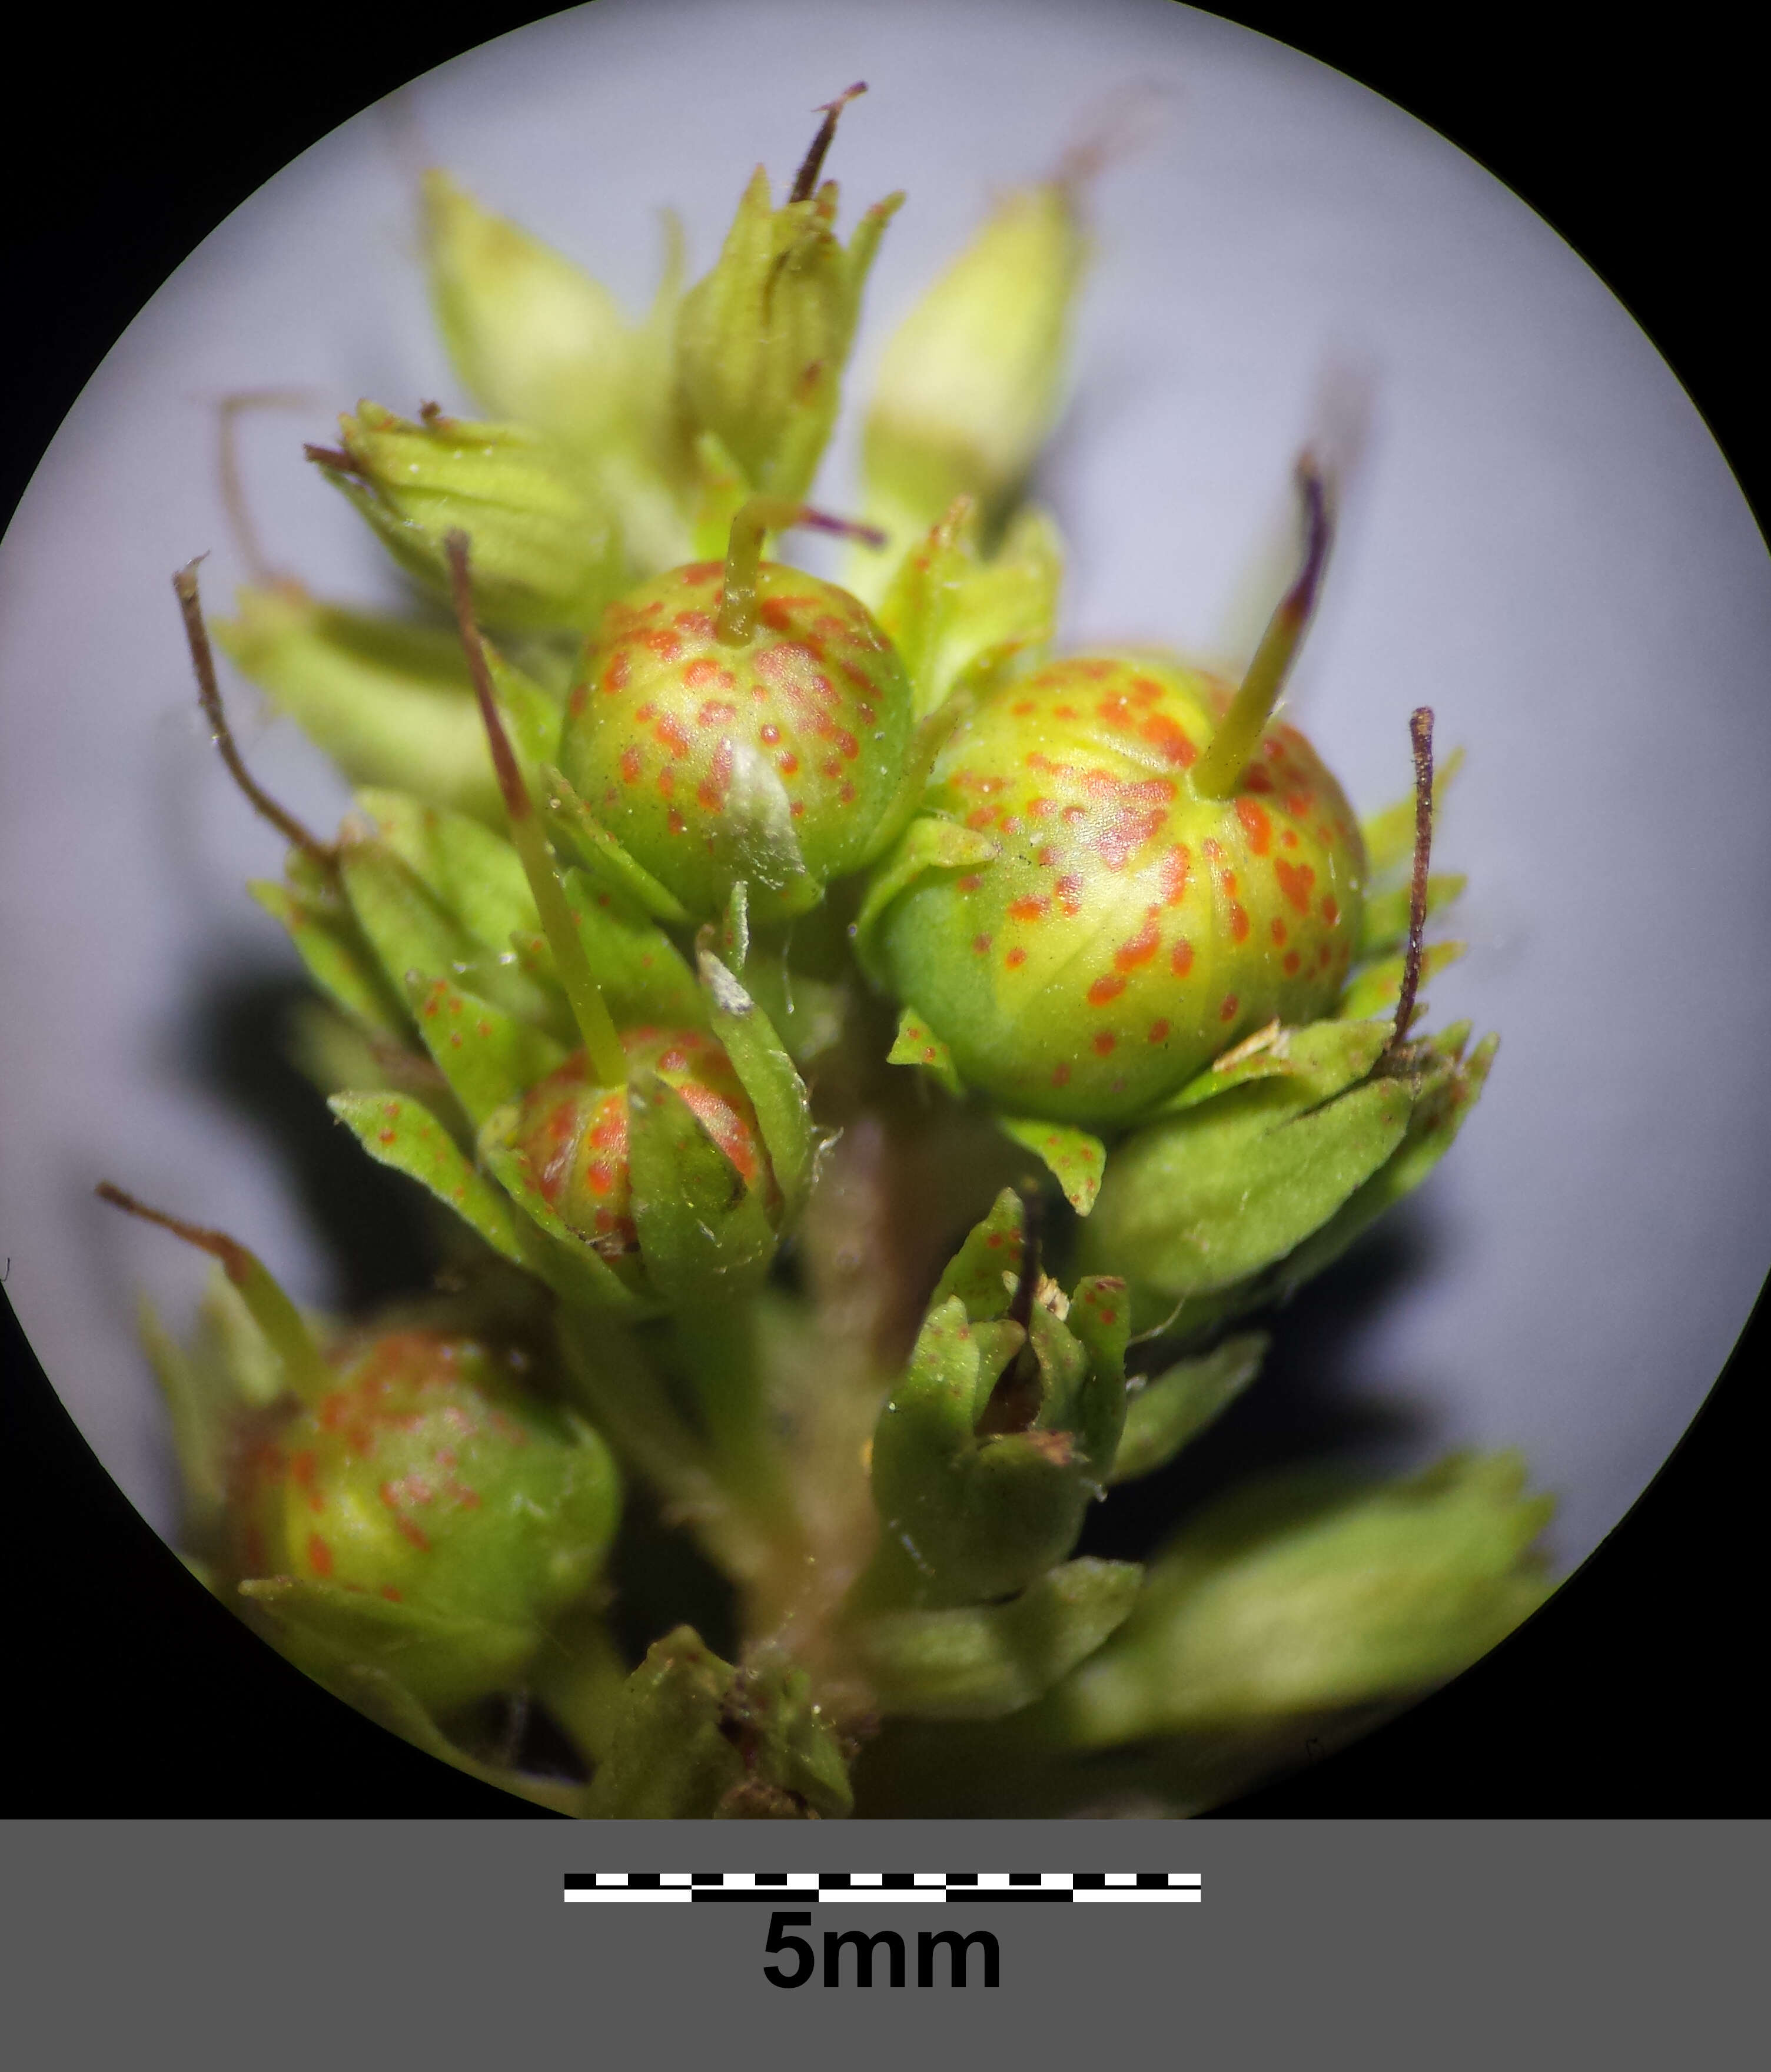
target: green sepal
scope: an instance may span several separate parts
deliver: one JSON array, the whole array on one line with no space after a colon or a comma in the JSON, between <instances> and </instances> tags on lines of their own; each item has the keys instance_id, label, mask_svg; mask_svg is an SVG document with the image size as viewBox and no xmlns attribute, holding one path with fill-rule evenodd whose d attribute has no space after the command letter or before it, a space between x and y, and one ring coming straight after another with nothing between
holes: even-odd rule
<instances>
[{"instance_id":1,"label":"green sepal","mask_svg":"<svg viewBox=\"0 0 1771 2072\"><path fill-rule=\"evenodd\" d=\"M573 865L562 874L561 886L590 968L617 1028L703 1026L706 1018L701 994L688 965L669 937L633 902L593 874ZM512 941L522 968L549 988L561 986L558 967L545 935L538 931L514 932Z\"/></svg>"},{"instance_id":2,"label":"green sepal","mask_svg":"<svg viewBox=\"0 0 1771 2072\"><path fill-rule=\"evenodd\" d=\"M1358 1485L1330 1468L1285 1472L1230 1494L1192 1520L1151 1565L1137 1608L1106 1647L1054 1694L1050 1712L1058 1737L1073 1746L1102 1747L1176 1732L1241 1730L1276 1718L1411 1696L1460 1672L1536 1610L1550 1592L1543 1564L1531 1548L1554 1508L1552 1498L1524 1497L1525 1470L1518 1455L1455 1456L1422 1473L1390 1484Z\"/></svg>"},{"instance_id":3,"label":"green sepal","mask_svg":"<svg viewBox=\"0 0 1771 2072\"><path fill-rule=\"evenodd\" d=\"M791 1223L802 1209L813 1178L817 1142L807 1089L768 1018L717 956L704 949L698 958L709 1018L755 1110L759 1130L783 1199L783 1222Z\"/></svg>"},{"instance_id":4,"label":"green sepal","mask_svg":"<svg viewBox=\"0 0 1771 2072\"><path fill-rule=\"evenodd\" d=\"M1107 1483L1115 1486L1145 1476L1166 1466L1256 1378L1270 1342L1266 1334L1256 1333L1231 1338L1209 1353L1173 1364L1128 1396L1124 1431Z\"/></svg>"},{"instance_id":5,"label":"green sepal","mask_svg":"<svg viewBox=\"0 0 1771 2072\"><path fill-rule=\"evenodd\" d=\"M1364 1078L1382 1055L1393 1034L1390 1024L1362 1019L1327 1021L1279 1031L1272 1042L1252 1052L1241 1046L1227 1054L1232 1062L1215 1062L1160 1105L1151 1119L1188 1111L1258 1080L1281 1079L1289 1084L1273 1098L1284 1110L1298 1112L1323 1104Z\"/></svg>"},{"instance_id":6,"label":"green sepal","mask_svg":"<svg viewBox=\"0 0 1771 2072\"><path fill-rule=\"evenodd\" d=\"M253 880L247 890L285 928L309 974L327 997L356 1023L391 1041L405 1042L411 1028L401 991L391 984L364 931L326 876L298 852L291 852L288 883Z\"/></svg>"},{"instance_id":7,"label":"green sepal","mask_svg":"<svg viewBox=\"0 0 1771 2072\"><path fill-rule=\"evenodd\" d=\"M1396 1153L1345 1202L1335 1215L1279 1268L1283 1294L1294 1292L1342 1254L1363 1231L1425 1179L1448 1149L1482 1092L1500 1041L1493 1033L1482 1038L1466 1059L1462 1054L1469 1026L1466 1022L1441 1033L1420 1046L1427 1061L1418 1080L1407 1129Z\"/></svg>"},{"instance_id":8,"label":"green sepal","mask_svg":"<svg viewBox=\"0 0 1771 2072\"><path fill-rule=\"evenodd\" d=\"M692 919L688 909L630 855L613 834L600 824L557 767L549 763L539 771L541 798L549 817L550 834L566 845L592 875L618 893L635 901L651 918L670 926L684 926Z\"/></svg>"},{"instance_id":9,"label":"green sepal","mask_svg":"<svg viewBox=\"0 0 1771 2072\"><path fill-rule=\"evenodd\" d=\"M935 712L957 690L980 695L1019 663L1038 659L1054 636L1063 565L1063 545L1049 515L1031 508L1018 513L996 553L986 561L980 552L977 508L971 499L959 498L898 563L879 606L880 623L898 648L910 676L918 717Z\"/></svg>"},{"instance_id":10,"label":"green sepal","mask_svg":"<svg viewBox=\"0 0 1771 2072\"><path fill-rule=\"evenodd\" d=\"M939 816L927 814L913 820L890 856L875 870L853 925L856 952L869 976L881 982L881 972L873 959L872 940L874 928L892 902L920 878L933 870L961 870L974 869L996 859L1000 845L988 836Z\"/></svg>"},{"instance_id":11,"label":"green sepal","mask_svg":"<svg viewBox=\"0 0 1771 2072\"><path fill-rule=\"evenodd\" d=\"M776 1234L762 1195L746 1184L676 1091L651 1071L635 1074L628 1089L629 1155L634 1217L648 1280L671 1305L726 1302L755 1285L766 1272L776 1248Z\"/></svg>"},{"instance_id":12,"label":"green sepal","mask_svg":"<svg viewBox=\"0 0 1771 2072\"><path fill-rule=\"evenodd\" d=\"M1005 1189L998 1196L988 1216L971 1231L944 1271L931 1302L932 1309L955 1297L964 1302L968 1318L974 1324L1004 1315L1021 1269L1025 1239L1025 1211L1021 1198L1012 1189Z\"/></svg>"},{"instance_id":13,"label":"green sepal","mask_svg":"<svg viewBox=\"0 0 1771 2072\"><path fill-rule=\"evenodd\" d=\"M964 1090L947 1045L931 1031L917 1010L906 1006L901 1013L898 1030L887 1058L888 1063L911 1067L926 1072L955 1098L963 1097Z\"/></svg>"},{"instance_id":14,"label":"green sepal","mask_svg":"<svg viewBox=\"0 0 1771 2072\"><path fill-rule=\"evenodd\" d=\"M738 1670L705 1646L691 1628L681 1626L656 1642L626 1683L611 1723L609 1751L593 1780L584 1811L590 1819L843 1818L853 1807L844 1749L811 1696L804 1672L789 1669Z\"/></svg>"},{"instance_id":15,"label":"green sepal","mask_svg":"<svg viewBox=\"0 0 1771 2072\"><path fill-rule=\"evenodd\" d=\"M1413 1100L1405 1081L1383 1075L1299 1113L1290 1080L1257 1081L1201 1108L1161 1121L1136 1134L1117 1149L1083 1242L1084 1264L1110 1264L1127 1275L1139 1292L1140 1318L1178 1300L1232 1286L1284 1256L1321 1227L1399 1147L1407 1125Z\"/></svg>"},{"instance_id":16,"label":"green sepal","mask_svg":"<svg viewBox=\"0 0 1771 2072\"><path fill-rule=\"evenodd\" d=\"M749 898L747 883L742 877L733 883L713 944L718 956L732 974L742 974L748 958L750 943Z\"/></svg>"},{"instance_id":17,"label":"green sepal","mask_svg":"<svg viewBox=\"0 0 1771 2072\"><path fill-rule=\"evenodd\" d=\"M1040 1698L1101 1646L1132 1612L1142 1572L1136 1564L1083 1558L1050 1569L1007 1604L886 1614L864 1622L854 1631L855 1650L883 1713L934 1720L991 1720L1015 1712Z\"/></svg>"},{"instance_id":18,"label":"green sepal","mask_svg":"<svg viewBox=\"0 0 1771 2072\"><path fill-rule=\"evenodd\" d=\"M944 705L918 717L906 753L898 783L861 858L863 867L873 864L898 841L919 809L937 758L973 702L968 690L956 690Z\"/></svg>"},{"instance_id":19,"label":"green sepal","mask_svg":"<svg viewBox=\"0 0 1771 2072\"><path fill-rule=\"evenodd\" d=\"M274 1630L282 1648L299 1667L331 1684L356 1666L380 1670L396 1679L421 1705L442 1711L517 1684L542 1639L540 1629L448 1614L323 1582L287 1576L244 1580L237 1589Z\"/></svg>"},{"instance_id":20,"label":"green sepal","mask_svg":"<svg viewBox=\"0 0 1771 2072\"><path fill-rule=\"evenodd\" d=\"M237 618L211 622L214 639L239 668L323 750L353 786L390 785L500 827L505 814L458 635L444 628L417 625L320 602L286 583L273 589L237 592ZM555 754L561 725L561 706L540 685L488 648L487 656L500 705L519 754L532 763Z\"/></svg>"},{"instance_id":21,"label":"green sepal","mask_svg":"<svg viewBox=\"0 0 1771 2072\"><path fill-rule=\"evenodd\" d=\"M1153 1322L1165 1306L1235 1285L1283 1257L1324 1224L1399 1146L1407 1124L1414 1094L1406 1075L1370 1075L1391 1039L1386 1024L1329 1022L1283 1033L1283 1073L1251 1078L1136 1131L1115 1150L1083 1244L1083 1264L1110 1266L1128 1275L1137 1291L1140 1321Z\"/></svg>"},{"instance_id":22,"label":"green sepal","mask_svg":"<svg viewBox=\"0 0 1771 2072\"><path fill-rule=\"evenodd\" d=\"M351 907L392 985L404 993L409 973L449 973L509 1013L568 1038L573 1026L563 999L522 972L508 947L512 928L490 941L467 923L460 913L385 838L360 837L347 841L340 855L340 872ZM482 891L470 903L480 909L495 903ZM531 906L526 923L532 931L538 924Z\"/></svg>"},{"instance_id":23,"label":"green sepal","mask_svg":"<svg viewBox=\"0 0 1771 2072\"><path fill-rule=\"evenodd\" d=\"M386 1730L398 1736L423 1753L489 1785L569 1818L581 1815L585 1787L561 1779L534 1774L475 1757L445 1734L428 1711L398 1678L384 1670L357 1662L337 1670L327 1680L334 1692Z\"/></svg>"},{"instance_id":24,"label":"green sepal","mask_svg":"<svg viewBox=\"0 0 1771 2072\"><path fill-rule=\"evenodd\" d=\"M444 979L413 976L408 980L412 1011L425 1047L476 1130L495 1109L516 1099L565 1060L566 1047L546 1034Z\"/></svg>"},{"instance_id":25,"label":"green sepal","mask_svg":"<svg viewBox=\"0 0 1771 2072\"><path fill-rule=\"evenodd\" d=\"M519 1213L508 1198L476 1170L436 1116L417 1100L396 1093L346 1092L331 1096L327 1104L333 1114L349 1128L372 1158L417 1182L458 1215L499 1254L520 1266L529 1264Z\"/></svg>"},{"instance_id":26,"label":"green sepal","mask_svg":"<svg viewBox=\"0 0 1771 2072\"><path fill-rule=\"evenodd\" d=\"M403 860L446 910L488 950L502 953L515 931L539 926L539 915L520 858L505 832L492 831L469 816L440 809L403 791L370 789L356 793L356 804L374 824L378 839Z\"/></svg>"},{"instance_id":27,"label":"green sepal","mask_svg":"<svg viewBox=\"0 0 1771 2072\"><path fill-rule=\"evenodd\" d=\"M1005 1135L1044 1162L1079 1216L1089 1217L1098 1198L1106 1163L1106 1150L1099 1138L1076 1127L1049 1121L998 1116L998 1124Z\"/></svg>"},{"instance_id":28,"label":"green sepal","mask_svg":"<svg viewBox=\"0 0 1771 2072\"><path fill-rule=\"evenodd\" d=\"M631 1280L603 1259L561 1218L536 1187L523 1159L512 1146L511 1134L520 1120L520 1107L514 1104L495 1112L481 1127L478 1141L479 1157L504 1192L522 1263L544 1280L565 1302L593 1313L610 1313L631 1319L655 1314L660 1306L636 1276Z\"/></svg>"},{"instance_id":29,"label":"green sepal","mask_svg":"<svg viewBox=\"0 0 1771 2072\"><path fill-rule=\"evenodd\" d=\"M1368 894L1363 905L1359 951L1362 959L1374 959L1399 951L1405 946L1410 920L1411 887L1405 883ZM1468 877L1461 874L1432 874L1428 878L1424 915L1429 919L1451 906L1467 888Z\"/></svg>"},{"instance_id":30,"label":"green sepal","mask_svg":"<svg viewBox=\"0 0 1771 2072\"><path fill-rule=\"evenodd\" d=\"M1359 1021L1382 1016L1395 1008L1399 1001L1404 972L1404 958L1399 955L1385 958L1357 972L1343 991L1336 1011L1342 1019ZM1420 979L1422 984L1465 956L1467 946L1461 942L1449 941L1426 945L1422 956ZM1417 1015L1424 1004L1416 1001Z\"/></svg>"}]
</instances>

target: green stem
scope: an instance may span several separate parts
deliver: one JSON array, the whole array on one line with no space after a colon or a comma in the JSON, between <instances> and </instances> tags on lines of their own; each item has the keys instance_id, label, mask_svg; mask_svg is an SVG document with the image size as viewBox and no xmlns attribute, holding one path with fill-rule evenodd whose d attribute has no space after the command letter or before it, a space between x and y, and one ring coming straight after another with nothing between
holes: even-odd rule
<instances>
[{"instance_id":1,"label":"green stem","mask_svg":"<svg viewBox=\"0 0 1771 2072\"><path fill-rule=\"evenodd\" d=\"M796 527L815 529L883 547L886 536L874 528L840 519L783 497L762 495L750 497L738 509L731 523L723 582L721 602L714 634L720 644L733 648L745 645L753 635L756 615L756 592L765 534Z\"/></svg>"},{"instance_id":2,"label":"green stem","mask_svg":"<svg viewBox=\"0 0 1771 2072\"><path fill-rule=\"evenodd\" d=\"M1298 482L1305 502L1306 543L1302 567L1271 619L1228 713L1191 774L1194 793L1204 799L1226 800L1235 791L1245 768L1276 705L1296 654L1318 590L1332 533L1325 484L1313 456L1306 453L1298 464Z\"/></svg>"},{"instance_id":3,"label":"green stem","mask_svg":"<svg viewBox=\"0 0 1771 2072\"><path fill-rule=\"evenodd\" d=\"M507 812L512 842L522 864L576 1022L600 1085L613 1087L627 1084L625 1049L589 964L554 864L550 846L538 820L501 717L472 606L466 535L456 530L445 541L457 620Z\"/></svg>"}]
</instances>

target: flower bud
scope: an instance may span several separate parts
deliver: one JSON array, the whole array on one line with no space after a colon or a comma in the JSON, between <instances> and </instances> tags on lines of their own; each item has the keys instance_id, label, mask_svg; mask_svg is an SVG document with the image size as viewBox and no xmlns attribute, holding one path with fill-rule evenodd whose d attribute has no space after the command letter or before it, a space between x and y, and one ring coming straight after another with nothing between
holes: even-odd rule
<instances>
[{"instance_id":1,"label":"flower bud","mask_svg":"<svg viewBox=\"0 0 1771 2072\"><path fill-rule=\"evenodd\" d=\"M746 624L733 631L729 560L680 567L631 592L606 609L569 697L560 758L564 775L601 824L695 917L720 912L735 881L748 880L756 918L777 918L816 905L826 882L861 869L877 849L889 811L899 799L912 729L911 693L896 652L870 612L849 593L791 567L766 561L756 566Z\"/></svg>"},{"instance_id":2,"label":"flower bud","mask_svg":"<svg viewBox=\"0 0 1771 2072\"><path fill-rule=\"evenodd\" d=\"M623 580L618 534L609 513L566 469L558 453L540 435L516 426L467 422L428 409L421 421L405 420L365 400L355 416L341 417L341 449L309 448L309 455L360 511L402 568L433 590L446 595L449 582L445 541L455 530L466 534L473 543L475 607L489 623L517 628L582 627Z\"/></svg>"},{"instance_id":3,"label":"flower bud","mask_svg":"<svg viewBox=\"0 0 1771 2072\"><path fill-rule=\"evenodd\" d=\"M610 440L627 437L636 340L613 296L590 276L509 220L484 209L443 173L433 170L424 177L425 218L432 300L441 334L458 376L491 417L529 426L581 451L594 452Z\"/></svg>"},{"instance_id":4,"label":"flower bud","mask_svg":"<svg viewBox=\"0 0 1771 2072\"><path fill-rule=\"evenodd\" d=\"M1554 1510L1551 1498L1524 1497L1525 1470L1515 1455L1454 1457L1402 1482L1360 1487L1332 1470L1292 1471L1235 1491L1195 1518L1151 1566L1140 1605L1103 1649L1080 1667L1051 1699L1050 1726L1070 1746L1103 1747L1167 1733L1235 1731L1291 1716L1411 1696L1456 1675L1508 1634L1549 1594L1543 1564L1532 1546Z\"/></svg>"},{"instance_id":5,"label":"flower bud","mask_svg":"<svg viewBox=\"0 0 1771 2072\"><path fill-rule=\"evenodd\" d=\"M881 868L862 922L868 950L894 992L947 1046L962 1079L1019 1114L1098 1124L1128 1121L1178 1089L1219 1054L1270 1022L1308 1022L1333 1008L1358 940L1364 862L1358 829L1339 786L1295 729L1270 726L1231 797L1198 796L1189 772L1230 704L1230 687L1177 664L1103 656L1060 660L990 692L960 723L937 760L923 807L994 849L964 868L903 872L915 857L916 824Z\"/></svg>"},{"instance_id":6,"label":"flower bud","mask_svg":"<svg viewBox=\"0 0 1771 2072\"><path fill-rule=\"evenodd\" d=\"M553 1620L590 1586L612 1539L618 1511L618 1478L606 1449L590 1428L527 1394L521 1355L415 1329L370 1338L333 1359L335 1385L317 1400L269 1416L238 1456L229 1511L236 1565L256 1602L325 1665L364 1661L390 1671L422 1704L444 1709L519 1682Z\"/></svg>"},{"instance_id":7,"label":"flower bud","mask_svg":"<svg viewBox=\"0 0 1771 2072\"><path fill-rule=\"evenodd\" d=\"M1009 194L964 251L914 309L889 342L865 427L864 450L868 509L891 530L925 531L961 493L977 499L989 526L1030 469L1060 405L1071 314L1085 256L1085 241L1070 187L1054 180Z\"/></svg>"},{"instance_id":8,"label":"flower bud","mask_svg":"<svg viewBox=\"0 0 1771 2072\"><path fill-rule=\"evenodd\" d=\"M838 196L833 181L774 207L766 173L758 166L745 191L717 262L685 297L680 313L676 360L680 393L695 430L713 433L742 471L751 489L796 500L806 495L830 434L866 278L886 226L903 198L894 195L869 209L845 249L833 232Z\"/></svg>"}]
</instances>

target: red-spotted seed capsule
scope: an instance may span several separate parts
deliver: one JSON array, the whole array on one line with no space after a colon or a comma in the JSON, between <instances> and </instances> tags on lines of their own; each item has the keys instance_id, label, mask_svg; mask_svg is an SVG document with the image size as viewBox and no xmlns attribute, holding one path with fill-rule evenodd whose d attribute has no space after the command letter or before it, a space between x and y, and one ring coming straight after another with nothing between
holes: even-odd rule
<instances>
[{"instance_id":1,"label":"red-spotted seed capsule","mask_svg":"<svg viewBox=\"0 0 1771 2072\"><path fill-rule=\"evenodd\" d=\"M968 865L914 874L877 919L873 951L894 992L948 1047L960 1077L1016 1113L1103 1125L1133 1120L1243 1037L1274 1020L1301 1024L1331 1011L1359 939L1366 858L1356 820L1339 785L1296 729L1265 724L1313 595L1326 549L1327 521L1320 482L1305 469L1311 536L1306 564L1239 690L1196 668L1125 655L1060 660L990 694L960 723L936 762L924 812L957 823L992 846Z\"/></svg>"},{"instance_id":2,"label":"red-spotted seed capsule","mask_svg":"<svg viewBox=\"0 0 1771 2072\"><path fill-rule=\"evenodd\" d=\"M569 704L560 756L561 770L588 809L625 849L699 919L717 915L738 879L749 883L752 916L763 920L805 911L820 900L827 882L864 868L891 831L887 816L899 798L913 723L911 692L897 652L868 609L847 592L798 569L759 558L763 528L811 523L828 530L856 531L795 507L758 498L738 512L726 561L692 563L646 582L607 608L586 652Z\"/></svg>"},{"instance_id":3,"label":"red-spotted seed capsule","mask_svg":"<svg viewBox=\"0 0 1771 2072\"><path fill-rule=\"evenodd\" d=\"M610 1260L639 1250L629 1159L628 1087L598 1085L586 1053L581 1050L525 1094L510 1145L547 1204L569 1229ZM725 1048L705 1031L637 1028L621 1032L631 1071L652 1073L677 1095L748 1190L757 1192L778 1218L782 1198L752 1104Z\"/></svg>"},{"instance_id":4,"label":"red-spotted seed capsule","mask_svg":"<svg viewBox=\"0 0 1771 2072\"><path fill-rule=\"evenodd\" d=\"M594 1579L613 1533L618 1499L612 1465L600 1441L526 1392L512 1356L475 1341L410 1330L376 1336L333 1360L333 1387L289 1415L269 1420L237 1455L229 1508L236 1567L244 1579L285 1577L405 1606L431 1622L460 1623L449 1648L429 1650L412 1638L405 1677L425 1702L447 1705L503 1686L520 1674L548 1622L584 1593Z\"/></svg>"}]
</instances>

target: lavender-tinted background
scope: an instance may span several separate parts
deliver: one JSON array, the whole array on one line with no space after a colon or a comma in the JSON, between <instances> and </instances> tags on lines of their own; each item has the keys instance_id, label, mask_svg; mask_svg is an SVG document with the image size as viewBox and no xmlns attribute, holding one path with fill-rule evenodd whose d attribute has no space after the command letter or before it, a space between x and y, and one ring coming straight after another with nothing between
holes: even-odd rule
<instances>
[{"instance_id":1,"label":"lavender-tinted background","mask_svg":"<svg viewBox=\"0 0 1771 2072\"><path fill-rule=\"evenodd\" d=\"M274 557L328 594L393 598L353 516L295 457L354 399L461 401L428 326L409 204L416 152L586 263L637 309L654 283L661 202L682 210L696 269L710 258L742 177L759 155L784 184L819 101L865 76L832 162L852 216L893 186L910 190L874 276L852 398L890 325L1001 184L1042 172L1107 96L1140 79L1173 88L1169 118L1144 150L1103 176L1075 403L1046 483L1073 547L1065 636L1234 648L1285 512L1285 476L1326 364L1350 359L1370 370L1376 432L1292 703L1362 806L1403 788L1407 708L1425 698L1471 758L1443 824L1440 863L1473 872L1469 960L1432 986L1437 1019L1469 1013L1506 1040L1477 1121L1409 1214L1423 1241L1419 1269L1339 1351L1358 1397L1407 1405L1415 1420L1391 1458L1456 1443L1518 1444L1564 1503L1555 1549L1578 1559L1627 1507L1694 1411L1744 1319L1767 1261L1766 1118L1752 1037L1767 1021L1760 916L1771 837L1761 798L1770 742L1771 569L1745 504L1687 397L1625 312L1551 230L1442 140L1344 77L1223 22L1148 0L1072 10L1022 0L600 0L452 64L323 141L240 208L171 280L109 357L47 456L0 552L0 1235L10 1297L49 1374L111 1472L162 1531L174 1508L155 1402L132 1335L131 1287L187 1316L201 1262L91 1202L101 1174L246 1238L309 1300L335 1297L327 1261L257 1126L203 1079L192 999L294 960L239 883L277 870L278 848L219 775L195 713L168 575L202 549L213 604L245 573L223 524L213 450L216 398L272 384L316 391L313 410L253 421L244 443L254 512ZM296 810L324 822L343 796L318 754L235 693L254 767ZM822 484L839 506L852 478L844 446Z\"/></svg>"}]
</instances>

